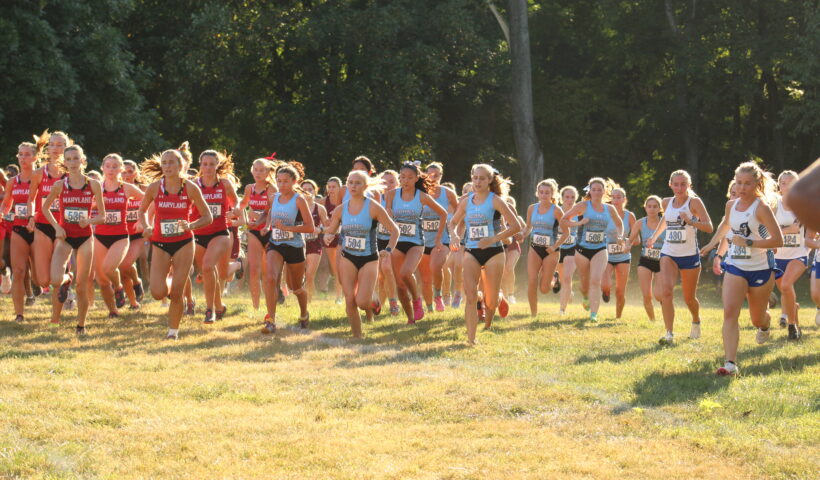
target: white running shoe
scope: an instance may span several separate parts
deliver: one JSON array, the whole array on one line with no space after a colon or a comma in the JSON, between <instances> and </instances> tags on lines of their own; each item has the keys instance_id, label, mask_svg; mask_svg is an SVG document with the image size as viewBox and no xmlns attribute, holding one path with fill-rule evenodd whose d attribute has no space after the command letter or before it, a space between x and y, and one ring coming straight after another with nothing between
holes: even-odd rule
<instances>
[{"instance_id":1,"label":"white running shoe","mask_svg":"<svg viewBox=\"0 0 820 480\"><path fill-rule=\"evenodd\" d=\"M763 344L767 342L770 338L770 330L768 329L766 330L758 329L756 336L756 342L759 344Z\"/></svg>"},{"instance_id":2,"label":"white running shoe","mask_svg":"<svg viewBox=\"0 0 820 480\"><path fill-rule=\"evenodd\" d=\"M667 331L665 335L664 336L660 338L659 343L661 345L672 345L674 342L674 337L672 332Z\"/></svg>"},{"instance_id":3,"label":"white running shoe","mask_svg":"<svg viewBox=\"0 0 820 480\"><path fill-rule=\"evenodd\" d=\"M2 292L2 294L9 294L11 291L12 285L11 276L9 275L2 275L2 280L0 283L0 292Z\"/></svg>"},{"instance_id":4,"label":"white running shoe","mask_svg":"<svg viewBox=\"0 0 820 480\"><path fill-rule=\"evenodd\" d=\"M724 376L734 376L738 374L738 369L735 363L726 361L723 367L719 368L716 372L717 375Z\"/></svg>"},{"instance_id":5,"label":"white running shoe","mask_svg":"<svg viewBox=\"0 0 820 480\"><path fill-rule=\"evenodd\" d=\"M511 295L507 297L507 300L509 304L515 304L517 303L516 299L514 295Z\"/></svg>"},{"instance_id":6,"label":"white running shoe","mask_svg":"<svg viewBox=\"0 0 820 480\"><path fill-rule=\"evenodd\" d=\"M701 328L700 323L694 323L694 321L691 325L691 328L689 336L690 339L699 339L701 335Z\"/></svg>"}]
</instances>

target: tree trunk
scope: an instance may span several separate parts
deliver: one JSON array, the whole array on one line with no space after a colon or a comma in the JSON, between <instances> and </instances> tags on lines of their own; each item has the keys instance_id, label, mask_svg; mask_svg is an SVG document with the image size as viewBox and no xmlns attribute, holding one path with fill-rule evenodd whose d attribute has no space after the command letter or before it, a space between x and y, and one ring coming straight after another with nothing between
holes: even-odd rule
<instances>
[{"instance_id":1,"label":"tree trunk","mask_svg":"<svg viewBox=\"0 0 820 480\"><path fill-rule=\"evenodd\" d=\"M519 211L531 200L537 184L544 177L544 161L536 133L534 122L530 44L528 25L528 10L527 0L508 0L509 29L512 70L511 99L514 139L520 168L516 179L520 185L519 196Z\"/></svg>"}]
</instances>

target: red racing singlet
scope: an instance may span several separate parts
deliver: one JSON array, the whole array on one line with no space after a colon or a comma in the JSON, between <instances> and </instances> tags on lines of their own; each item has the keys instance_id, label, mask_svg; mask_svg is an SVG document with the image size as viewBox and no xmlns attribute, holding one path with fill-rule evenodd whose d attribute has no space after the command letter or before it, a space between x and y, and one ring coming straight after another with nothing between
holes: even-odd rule
<instances>
[{"instance_id":1,"label":"red racing singlet","mask_svg":"<svg viewBox=\"0 0 820 480\"><path fill-rule=\"evenodd\" d=\"M172 194L166 190L164 178L160 180L159 191L154 201L155 210L154 227L151 238L152 242L178 242L192 238L193 234L190 230L184 231L179 227L178 220L189 221L192 203L186 192L185 181L181 180L182 184L179 192Z\"/></svg>"},{"instance_id":2,"label":"red racing singlet","mask_svg":"<svg viewBox=\"0 0 820 480\"><path fill-rule=\"evenodd\" d=\"M39 185L34 204L35 211L35 222L42 224L49 224L42 211L42 202L50 193L54 184L65 177L65 174L59 177L52 177L49 175L47 165L42 168L43 175ZM59 200L55 200L50 207L52 214L58 223L61 221L60 214L60 207Z\"/></svg>"},{"instance_id":3,"label":"red racing singlet","mask_svg":"<svg viewBox=\"0 0 820 480\"><path fill-rule=\"evenodd\" d=\"M14 215L12 226L24 226L28 224L27 202L30 190L30 181L26 182L22 182L19 173L15 178L12 188L11 194L12 196L12 206L9 213Z\"/></svg>"},{"instance_id":4,"label":"red racing singlet","mask_svg":"<svg viewBox=\"0 0 820 480\"><path fill-rule=\"evenodd\" d=\"M127 206L127 198L122 184L120 183L117 189L113 191L106 191L103 182L103 199L105 210L105 222L97 226L95 230L95 234L104 235L123 235L127 234L127 226L125 221Z\"/></svg>"},{"instance_id":5,"label":"red racing singlet","mask_svg":"<svg viewBox=\"0 0 820 480\"><path fill-rule=\"evenodd\" d=\"M126 230L129 235L133 235L137 233L138 215L138 211L140 207L141 203L141 199L129 197L126 204L126 212L125 216L126 220Z\"/></svg>"},{"instance_id":6,"label":"red racing singlet","mask_svg":"<svg viewBox=\"0 0 820 480\"><path fill-rule=\"evenodd\" d=\"M92 235L92 229L90 225L83 228L79 226L79 221L83 219L88 220L91 216L92 205L94 196L86 177L83 187L74 190L70 185L69 179L67 176L63 179L64 185L59 197L61 213L60 225L64 228L67 237L84 237Z\"/></svg>"},{"instance_id":7,"label":"red racing singlet","mask_svg":"<svg viewBox=\"0 0 820 480\"><path fill-rule=\"evenodd\" d=\"M253 225L264 213L268 206L269 196L268 198L267 186L263 189L261 193L256 193L254 184L251 187L251 192L249 195L249 201L248 206L250 210L248 218L249 225ZM257 227L252 227L249 229L257 231L262 230L265 225L264 221L263 223Z\"/></svg>"},{"instance_id":8,"label":"red racing singlet","mask_svg":"<svg viewBox=\"0 0 820 480\"><path fill-rule=\"evenodd\" d=\"M226 212L230 207L223 181L220 178L214 186L205 186L201 178L197 178L197 182L202 192L202 194L211 212L213 219L212 223L204 227L195 230L194 235L208 235L227 230ZM201 216L198 209L192 207L191 216L191 221L197 221Z\"/></svg>"}]
</instances>

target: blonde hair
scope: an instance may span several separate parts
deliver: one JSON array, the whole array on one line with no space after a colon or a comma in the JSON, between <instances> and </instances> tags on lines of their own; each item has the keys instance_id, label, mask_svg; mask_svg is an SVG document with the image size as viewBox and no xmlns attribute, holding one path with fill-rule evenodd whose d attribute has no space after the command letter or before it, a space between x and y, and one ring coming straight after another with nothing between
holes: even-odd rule
<instances>
[{"instance_id":1,"label":"blonde hair","mask_svg":"<svg viewBox=\"0 0 820 480\"><path fill-rule=\"evenodd\" d=\"M179 163L180 167L180 172L179 174L182 179L187 179L187 172L185 169L185 160L180 150L176 149L168 149L159 154L154 154L143 161L141 168L143 175L151 181L154 181L163 177L161 162L162 157L167 154L175 157Z\"/></svg>"},{"instance_id":2,"label":"blonde hair","mask_svg":"<svg viewBox=\"0 0 820 480\"><path fill-rule=\"evenodd\" d=\"M558 184L556 180L552 178L548 178L540 181L537 185L535 194L538 198L538 192L542 186L546 186L550 187L551 191L551 202L558 205L559 199L559 188Z\"/></svg>"},{"instance_id":3,"label":"blonde hair","mask_svg":"<svg viewBox=\"0 0 820 480\"><path fill-rule=\"evenodd\" d=\"M48 142L49 135L47 128L42 134L38 135L34 134L33 137L34 142L23 142L18 145L18 151L22 148L28 148L32 149L34 158L34 167L38 166L39 162L45 155L45 148Z\"/></svg>"},{"instance_id":4,"label":"blonde hair","mask_svg":"<svg viewBox=\"0 0 820 480\"><path fill-rule=\"evenodd\" d=\"M796 182L799 178L799 174L796 171L792 170L785 170L779 174L777 178L777 190L780 194L780 182L783 177L792 177Z\"/></svg>"},{"instance_id":5,"label":"blonde hair","mask_svg":"<svg viewBox=\"0 0 820 480\"><path fill-rule=\"evenodd\" d=\"M258 164L262 165L266 168L268 173L265 178L266 181L271 184L275 184L275 173L276 169L280 162L273 160L273 161L266 158L257 158L252 162L251 169L251 173L254 166Z\"/></svg>"},{"instance_id":6,"label":"blonde hair","mask_svg":"<svg viewBox=\"0 0 820 480\"><path fill-rule=\"evenodd\" d=\"M681 176L686 179L689 186L687 189L687 195L695 197L697 196L691 187L692 183L691 175L685 170L681 169L674 171L670 174L669 181L670 186L673 178L677 176Z\"/></svg>"},{"instance_id":7,"label":"blonde hair","mask_svg":"<svg viewBox=\"0 0 820 480\"><path fill-rule=\"evenodd\" d=\"M563 206L563 196L566 191L570 191L574 193L576 201L577 201L579 197L579 193L575 186L570 185L566 185L560 189L559 196L560 194L561 203Z\"/></svg>"},{"instance_id":8,"label":"blonde hair","mask_svg":"<svg viewBox=\"0 0 820 480\"><path fill-rule=\"evenodd\" d=\"M584 196L584 200L590 200L591 198L590 190L592 185L596 183L602 185L604 192L603 196L601 200L604 203L608 203L611 199L611 193L612 189L616 184L610 179L605 179L601 177L592 177L588 182L587 190Z\"/></svg>"},{"instance_id":9,"label":"blonde hair","mask_svg":"<svg viewBox=\"0 0 820 480\"><path fill-rule=\"evenodd\" d=\"M628 202L628 198L625 189L611 179L606 179L611 182L610 195L610 201L612 195L616 192L620 192L624 198L623 208L626 208Z\"/></svg>"},{"instance_id":10,"label":"blonde hair","mask_svg":"<svg viewBox=\"0 0 820 480\"><path fill-rule=\"evenodd\" d=\"M471 168L471 175L474 174L477 169L484 169L491 178L489 186L490 191L502 197L507 197L512 183L509 179L502 176L495 168L488 164L474 164Z\"/></svg>"},{"instance_id":11,"label":"blonde hair","mask_svg":"<svg viewBox=\"0 0 820 480\"><path fill-rule=\"evenodd\" d=\"M361 176L365 183L365 188L364 195L371 191L376 191L381 192L383 188L383 185L380 178L376 177L372 177L367 174L367 172L360 170L353 170L349 172L347 179L349 180L352 176Z\"/></svg>"},{"instance_id":12,"label":"blonde hair","mask_svg":"<svg viewBox=\"0 0 820 480\"><path fill-rule=\"evenodd\" d=\"M731 199L732 195L732 189L735 187L736 181L733 177L729 183L726 194L727 199Z\"/></svg>"},{"instance_id":13,"label":"blonde hair","mask_svg":"<svg viewBox=\"0 0 820 480\"><path fill-rule=\"evenodd\" d=\"M748 161L739 165L735 171L735 176L742 174L748 174L752 175L756 182L756 196L760 198L765 202L774 208L777 203L777 198L776 193L777 189L777 185L773 178L771 173L762 169L755 161Z\"/></svg>"},{"instance_id":14,"label":"blonde hair","mask_svg":"<svg viewBox=\"0 0 820 480\"><path fill-rule=\"evenodd\" d=\"M115 153L110 153L103 157L101 164L101 165L105 165L106 160L111 159L115 160L120 166L124 166L124 161L123 159L119 154Z\"/></svg>"}]
</instances>

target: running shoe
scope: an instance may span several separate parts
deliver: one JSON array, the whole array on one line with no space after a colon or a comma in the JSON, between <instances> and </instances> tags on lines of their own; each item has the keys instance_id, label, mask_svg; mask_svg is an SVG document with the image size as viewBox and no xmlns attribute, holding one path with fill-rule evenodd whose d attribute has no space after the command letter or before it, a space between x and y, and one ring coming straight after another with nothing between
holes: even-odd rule
<instances>
[{"instance_id":1,"label":"running shoe","mask_svg":"<svg viewBox=\"0 0 820 480\"><path fill-rule=\"evenodd\" d=\"M509 295L507 298L508 303L511 305L513 305L517 303L517 301L514 295Z\"/></svg>"},{"instance_id":2,"label":"running shoe","mask_svg":"<svg viewBox=\"0 0 820 480\"><path fill-rule=\"evenodd\" d=\"M767 342L770 338L770 330L768 329L764 330L760 329L758 329L755 340L759 344L763 344Z\"/></svg>"},{"instance_id":3,"label":"running shoe","mask_svg":"<svg viewBox=\"0 0 820 480\"><path fill-rule=\"evenodd\" d=\"M138 302L137 304L129 305L129 310L133 311L137 311L140 310L141 306Z\"/></svg>"},{"instance_id":4,"label":"running shoe","mask_svg":"<svg viewBox=\"0 0 820 480\"><path fill-rule=\"evenodd\" d=\"M134 286L134 292L136 299L138 302L142 302L144 298L144 290L143 285L141 281L138 281Z\"/></svg>"},{"instance_id":5,"label":"running shoe","mask_svg":"<svg viewBox=\"0 0 820 480\"><path fill-rule=\"evenodd\" d=\"M689 336L690 339L696 339L700 338L701 334L701 326L699 322L697 323L693 322L691 325L691 328Z\"/></svg>"},{"instance_id":6,"label":"running shoe","mask_svg":"<svg viewBox=\"0 0 820 480\"><path fill-rule=\"evenodd\" d=\"M308 312L304 317L300 316L299 319L300 328L304 329L308 329L310 321L310 316Z\"/></svg>"},{"instance_id":7,"label":"running shoe","mask_svg":"<svg viewBox=\"0 0 820 480\"><path fill-rule=\"evenodd\" d=\"M173 332L169 330L165 338L167 340L178 340L178 332Z\"/></svg>"},{"instance_id":8,"label":"running shoe","mask_svg":"<svg viewBox=\"0 0 820 480\"><path fill-rule=\"evenodd\" d=\"M220 310L222 311L217 311L215 315L215 319L218 321L222 320L227 311L227 306L225 305L222 306L224 307Z\"/></svg>"},{"instance_id":9,"label":"running shoe","mask_svg":"<svg viewBox=\"0 0 820 480\"><path fill-rule=\"evenodd\" d=\"M261 331L261 333L266 334L274 334L276 331L276 324L270 321L266 321L264 326Z\"/></svg>"},{"instance_id":10,"label":"running shoe","mask_svg":"<svg viewBox=\"0 0 820 480\"><path fill-rule=\"evenodd\" d=\"M119 316L120 315L116 312L109 312L108 317L109 320L118 318Z\"/></svg>"},{"instance_id":11,"label":"running shoe","mask_svg":"<svg viewBox=\"0 0 820 480\"><path fill-rule=\"evenodd\" d=\"M337 297L335 300L335 302L337 305L341 305L343 303L343 299L341 297Z\"/></svg>"},{"instance_id":12,"label":"running shoe","mask_svg":"<svg viewBox=\"0 0 820 480\"><path fill-rule=\"evenodd\" d=\"M450 306L452 301L451 295L447 294L446 294L442 296L443 305L446 306Z\"/></svg>"},{"instance_id":13,"label":"running shoe","mask_svg":"<svg viewBox=\"0 0 820 480\"><path fill-rule=\"evenodd\" d=\"M554 293L559 293L561 289L561 284L558 272L556 270L553 275L554 281L552 291Z\"/></svg>"},{"instance_id":14,"label":"running shoe","mask_svg":"<svg viewBox=\"0 0 820 480\"><path fill-rule=\"evenodd\" d=\"M31 296L27 296L25 300L25 306L32 306L34 305L36 301L36 297L33 295Z\"/></svg>"},{"instance_id":15,"label":"running shoe","mask_svg":"<svg viewBox=\"0 0 820 480\"><path fill-rule=\"evenodd\" d=\"M61 303L65 303L68 298L69 289L73 280L73 275L70 271L68 274L69 280L60 285L57 297L57 300Z\"/></svg>"},{"instance_id":16,"label":"running shoe","mask_svg":"<svg viewBox=\"0 0 820 480\"><path fill-rule=\"evenodd\" d=\"M726 361L724 366L719 368L716 372L717 375L722 376L734 376L738 374L739 370L735 363Z\"/></svg>"},{"instance_id":17,"label":"running shoe","mask_svg":"<svg viewBox=\"0 0 820 480\"><path fill-rule=\"evenodd\" d=\"M121 308L125 306L126 300L125 292L123 288L120 288L114 292L115 300L115 304L117 308Z\"/></svg>"},{"instance_id":18,"label":"running shoe","mask_svg":"<svg viewBox=\"0 0 820 480\"><path fill-rule=\"evenodd\" d=\"M598 319L598 316L597 312L591 312L590 314L589 321L593 323L597 323Z\"/></svg>"},{"instance_id":19,"label":"running shoe","mask_svg":"<svg viewBox=\"0 0 820 480\"><path fill-rule=\"evenodd\" d=\"M664 336L660 338L659 343L661 345L672 345L674 342L674 337L672 332L667 332Z\"/></svg>"},{"instance_id":20,"label":"running shoe","mask_svg":"<svg viewBox=\"0 0 820 480\"><path fill-rule=\"evenodd\" d=\"M445 310L445 302L442 297L443 296L437 296L434 298L435 310L439 312L440 312Z\"/></svg>"},{"instance_id":21,"label":"running shoe","mask_svg":"<svg viewBox=\"0 0 820 480\"><path fill-rule=\"evenodd\" d=\"M14 322L18 323L22 323L24 320L24 316L22 315L16 315Z\"/></svg>"},{"instance_id":22,"label":"running shoe","mask_svg":"<svg viewBox=\"0 0 820 480\"><path fill-rule=\"evenodd\" d=\"M193 301L189 301L191 302L187 302L186 307L184 314L187 315L195 315L195 302Z\"/></svg>"},{"instance_id":23,"label":"running shoe","mask_svg":"<svg viewBox=\"0 0 820 480\"><path fill-rule=\"evenodd\" d=\"M374 315L380 315L381 311L381 302L377 300L373 300L372 303L372 310Z\"/></svg>"},{"instance_id":24,"label":"running shoe","mask_svg":"<svg viewBox=\"0 0 820 480\"><path fill-rule=\"evenodd\" d=\"M428 304L426 307L426 310L428 314L432 314L434 311L433 306L432 304Z\"/></svg>"},{"instance_id":25,"label":"running shoe","mask_svg":"<svg viewBox=\"0 0 820 480\"><path fill-rule=\"evenodd\" d=\"M80 325L76 326L75 332L77 336L83 337L87 335L87 332L85 326L78 326Z\"/></svg>"},{"instance_id":26,"label":"running shoe","mask_svg":"<svg viewBox=\"0 0 820 480\"><path fill-rule=\"evenodd\" d=\"M47 286L42 289L42 293L45 295L48 295L50 292L50 287Z\"/></svg>"},{"instance_id":27,"label":"running shoe","mask_svg":"<svg viewBox=\"0 0 820 480\"><path fill-rule=\"evenodd\" d=\"M420 320L424 317L424 312L423 303L421 298L413 299L413 305L414 317L413 315L414 322Z\"/></svg>"},{"instance_id":28,"label":"running shoe","mask_svg":"<svg viewBox=\"0 0 820 480\"><path fill-rule=\"evenodd\" d=\"M8 274L4 274L0 283L0 293L7 294L11 292L12 285L11 276Z\"/></svg>"},{"instance_id":29,"label":"running shoe","mask_svg":"<svg viewBox=\"0 0 820 480\"><path fill-rule=\"evenodd\" d=\"M610 292L602 292L602 299L605 303L609 303L610 299Z\"/></svg>"},{"instance_id":30,"label":"running shoe","mask_svg":"<svg viewBox=\"0 0 820 480\"><path fill-rule=\"evenodd\" d=\"M788 320L786 315L785 314L781 314L779 320L779 324L780 328L786 328L788 324Z\"/></svg>"},{"instance_id":31,"label":"running shoe","mask_svg":"<svg viewBox=\"0 0 820 480\"><path fill-rule=\"evenodd\" d=\"M40 296L43 292L42 287L41 287L38 285L34 285L32 288L32 292L34 297Z\"/></svg>"},{"instance_id":32,"label":"running shoe","mask_svg":"<svg viewBox=\"0 0 820 480\"><path fill-rule=\"evenodd\" d=\"M212 309L211 308L207 308L205 312L205 317L203 321L204 324L213 324L215 320L215 317Z\"/></svg>"},{"instance_id":33,"label":"running shoe","mask_svg":"<svg viewBox=\"0 0 820 480\"><path fill-rule=\"evenodd\" d=\"M501 318L506 318L509 312L509 304L502 294L500 298L498 306L498 311Z\"/></svg>"},{"instance_id":34,"label":"running shoe","mask_svg":"<svg viewBox=\"0 0 820 480\"><path fill-rule=\"evenodd\" d=\"M797 325L793 324L789 324L788 327L788 340L798 340L802 337L802 333L800 327Z\"/></svg>"},{"instance_id":35,"label":"running shoe","mask_svg":"<svg viewBox=\"0 0 820 480\"><path fill-rule=\"evenodd\" d=\"M462 300L462 297L461 292L456 292L456 293L453 297L453 299L451 305L452 308L459 308ZM820 309L818 312L818 316L820 316Z\"/></svg>"},{"instance_id":36,"label":"running shoe","mask_svg":"<svg viewBox=\"0 0 820 480\"><path fill-rule=\"evenodd\" d=\"M399 313L400 309L398 304L396 300L390 300L389 305L390 303L389 311L391 316L397 316Z\"/></svg>"},{"instance_id":37,"label":"running shoe","mask_svg":"<svg viewBox=\"0 0 820 480\"><path fill-rule=\"evenodd\" d=\"M284 293L282 289L279 290L278 301L279 305L284 305L286 299Z\"/></svg>"},{"instance_id":38,"label":"running shoe","mask_svg":"<svg viewBox=\"0 0 820 480\"><path fill-rule=\"evenodd\" d=\"M582 307L585 309L583 310L589 311L590 309L590 303L588 298L584 297L584 298L582 301Z\"/></svg>"}]
</instances>

